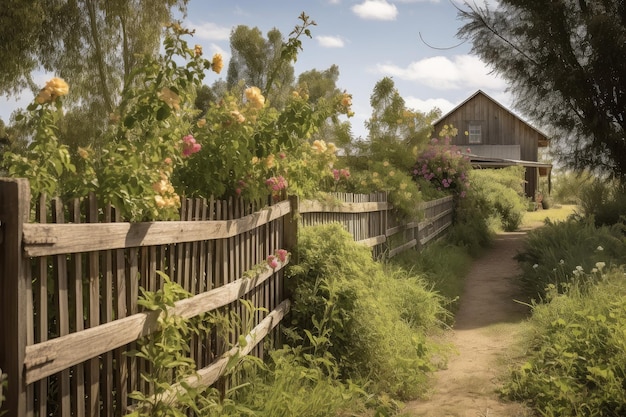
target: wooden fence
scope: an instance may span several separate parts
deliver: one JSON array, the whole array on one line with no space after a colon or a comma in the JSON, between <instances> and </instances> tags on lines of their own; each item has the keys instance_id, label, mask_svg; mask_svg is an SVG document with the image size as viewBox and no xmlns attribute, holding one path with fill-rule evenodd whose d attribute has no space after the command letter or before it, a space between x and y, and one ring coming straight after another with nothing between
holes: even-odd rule
<instances>
[{"instance_id":1,"label":"wooden fence","mask_svg":"<svg viewBox=\"0 0 626 417\"><path fill-rule=\"evenodd\" d=\"M240 335L246 335L248 343L239 353L262 356L266 335L277 332L275 328L290 308L283 289L283 269L288 260L275 268L255 269L279 249L292 249L296 242L298 226L339 221L362 243L372 247L376 253L390 256L438 237L451 222L453 199L447 198L424 204L425 218L421 221L397 224L385 194L360 195L336 194L336 203L324 204L292 198L267 206L261 202L184 200L180 221L133 223L121 222L113 208L99 205L93 197L72 201L68 206L54 199L49 205L43 198L32 214L28 182L20 179L0 179L0 367L8 376L7 398L2 407L11 416L124 416L130 405L128 394L135 390L147 392L147 386L140 376L141 371L149 371L149 363L125 354L135 347L138 339L156 331L158 312L143 311L137 303L140 287L153 291L161 287L162 280L157 271L163 271L193 296L176 303L173 312L187 318L215 310L243 313L240 298L262 308L224 341L215 330L192 338L190 355L196 361L199 377L194 383L210 386L220 378L229 356L240 350L235 344ZM394 236L403 235L402 243L393 247L388 246Z\"/></svg>"}]
</instances>

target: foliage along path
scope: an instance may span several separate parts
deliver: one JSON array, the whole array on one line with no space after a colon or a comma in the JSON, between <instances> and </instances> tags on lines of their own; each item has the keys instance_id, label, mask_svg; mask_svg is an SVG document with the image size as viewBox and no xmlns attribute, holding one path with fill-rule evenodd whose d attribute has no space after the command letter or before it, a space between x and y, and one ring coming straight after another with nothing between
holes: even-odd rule
<instances>
[{"instance_id":1,"label":"foliage along path","mask_svg":"<svg viewBox=\"0 0 626 417\"><path fill-rule=\"evenodd\" d=\"M501 401L496 391L508 370L507 366L523 355L521 335L526 318L529 312L527 307L515 301L520 298L514 281L520 272L514 256L521 250L525 232L500 233L491 248L481 257L474 262L465 279L465 286L453 329L446 336L459 354L452 353L446 368L436 373L431 390L431 394L426 400L407 403L402 415L413 416L444 417L522 417L533 415L523 405Z\"/></svg>"}]
</instances>

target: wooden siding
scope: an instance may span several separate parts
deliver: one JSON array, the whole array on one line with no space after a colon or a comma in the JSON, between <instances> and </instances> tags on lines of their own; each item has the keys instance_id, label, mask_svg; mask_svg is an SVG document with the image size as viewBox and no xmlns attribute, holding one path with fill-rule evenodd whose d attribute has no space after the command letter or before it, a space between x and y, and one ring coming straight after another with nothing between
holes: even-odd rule
<instances>
[{"instance_id":1,"label":"wooden siding","mask_svg":"<svg viewBox=\"0 0 626 417\"><path fill-rule=\"evenodd\" d=\"M538 162L538 147L547 142L547 137L481 91L479 91L443 117L434 124L435 133L439 132L444 125L451 125L458 129L458 134L451 138L451 143L464 149L469 148L472 154L472 146L476 146L477 151L481 147L494 147L502 145L509 146L516 145L520 146L519 160ZM538 169L533 167L526 167L526 196L534 198L538 185ZM465 132L469 130L470 124L480 124L482 132L482 140L480 144L470 144L469 139Z\"/></svg>"},{"instance_id":2,"label":"wooden siding","mask_svg":"<svg viewBox=\"0 0 626 417\"><path fill-rule=\"evenodd\" d=\"M469 139L464 133L469 130L469 124L480 124L482 131L482 142L475 145L520 145L520 159L528 161L537 161L538 155L537 148L542 135L536 130L491 99L487 95L478 93L461 106L444 117L435 124L435 132L439 132L444 125L452 125L458 129L458 134L451 138L451 143L464 148L473 146L469 143Z\"/></svg>"}]
</instances>

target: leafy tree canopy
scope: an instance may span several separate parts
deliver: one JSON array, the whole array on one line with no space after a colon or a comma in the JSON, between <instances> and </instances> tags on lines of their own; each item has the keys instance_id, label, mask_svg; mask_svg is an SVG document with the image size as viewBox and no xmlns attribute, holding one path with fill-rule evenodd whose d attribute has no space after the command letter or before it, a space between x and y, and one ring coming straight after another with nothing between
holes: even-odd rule
<instances>
[{"instance_id":1,"label":"leafy tree canopy","mask_svg":"<svg viewBox=\"0 0 626 417\"><path fill-rule=\"evenodd\" d=\"M372 109L372 116L366 123L369 133L369 142L360 144L370 148L365 154L384 155L399 166L410 167L415 161L419 149L423 147L428 143L432 129L431 123L440 116L440 112L437 108L427 114L407 108L405 101L400 95L391 78L385 77L377 82L370 97L370 102Z\"/></svg>"},{"instance_id":2,"label":"leafy tree canopy","mask_svg":"<svg viewBox=\"0 0 626 417\"><path fill-rule=\"evenodd\" d=\"M72 87L66 102L70 107L68 111L77 111L71 122L81 124L76 130L70 129L63 141L84 144L85 137L95 140L103 130L109 115L118 105L122 89L132 84L132 70L139 66L145 54L154 55L158 50L164 25L170 22L173 8L178 7L181 11L185 10L187 0L109 0L105 1L87 0L52 0L44 2L35 2L27 0L11 0L10 6L0 8L0 94L9 95L17 94L27 88L35 92L41 87L32 81L32 73L37 70L46 70L68 81Z\"/></svg>"},{"instance_id":3,"label":"leafy tree canopy","mask_svg":"<svg viewBox=\"0 0 626 417\"><path fill-rule=\"evenodd\" d=\"M553 129L556 155L565 165L579 170L589 168L626 178L626 4L621 0L557 0L547 1L519 0L500 0L495 9L481 8L467 3L458 13L465 22L458 35L473 40L473 51L509 82L509 90L514 94L516 108L542 125Z\"/></svg>"}]
</instances>

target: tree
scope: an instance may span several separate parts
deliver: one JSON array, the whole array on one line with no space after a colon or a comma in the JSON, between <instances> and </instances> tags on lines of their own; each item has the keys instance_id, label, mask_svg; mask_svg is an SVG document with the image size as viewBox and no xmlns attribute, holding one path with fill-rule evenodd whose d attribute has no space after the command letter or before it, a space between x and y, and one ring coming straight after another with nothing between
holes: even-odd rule
<instances>
[{"instance_id":1,"label":"tree","mask_svg":"<svg viewBox=\"0 0 626 417\"><path fill-rule=\"evenodd\" d=\"M301 91L306 97L311 106L321 106L335 97L343 94L336 84L339 77L339 67L333 64L328 69L321 71L314 69L302 73L298 76L297 87L298 91ZM334 143L341 148L347 145L351 140L351 126L350 122L340 120L337 116L327 120L314 135L314 139L324 140Z\"/></svg>"},{"instance_id":2,"label":"tree","mask_svg":"<svg viewBox=\"0 0 626 417\"><path fill-rule=\"evenodd\" d=\"M269 101L271 106L278 109L283 107L292 90L295 79L293 64L296 60L298 52L302 50L302 35L311 38L310 27L317 24L312 20L304 12L298 17L301 23L289 34L289 38L285 43L279 30L274 28L268 32L266 41L258 28L252 28L242 25L236 27L231 33L230 41L231 49L231 55L227 75L227 82L228 90L232 91L237 87L250 87L254 86L260 88L264 97Z\"/></svg>"},{"instance_id":3,"label":"tree","mask_svg":"<svg viewBox=\"0 0 626 417\"><path fill-rule=\"evenodd\" d=\"M473 41L472 51L509 82L509 89L514 95L516 108L541 125L552 129L558 157L563 164L577 170L589 168L625 179L626 175L626 4L620 0L537 1L527 0L501 0L495 9L467 5L459 10L459 15L465 22L457 34Z\"/></svg>"},{"instance_id":4,"label":"tree","mask_svg":"<svg viewBox=\"0 0 626 417\"><path fill-rule=\"evenodd\" d=\"M32 46L37 43L38 33L44 22L44 3L22 0L11 1L11 6L4 5L0 10L0 94L6 95L16 93L29 86L30 72L37 66L37 62L32 53Z\"/></svg>"},{"instance_id":5,"label":"tree","mask_svg":"<svg viewBox=\"0 0 626 417\"><path fill-rule=\"evenodd\" d=\"M384 155L399 166L408 167L414 164L418 148L427 144L432 130L431 122L435 120L441 113L436 109L426 114L416 111L407 108L404 100L400 95L391 78L385 77L376 83L370 99L372 109L372 116L366 123L369 133L369 141L368 145L372 154Z\"/></svg>"},{"instance_id":6,"label":"tree","mask_svg":"<svg viewBox=\"0 0 626 417\"><path fill-rule=\"evenodd\" d=\"M84 144L84 134L94 143L107 122L108 118L118 104L121 91L132 83L132 70L139 66L144 55L154 55L159 48L163 26L171 20L171 11L175 6L184 11L187 0L111 0L107 1L87 0L54 0L45 2L45 7L38 2L23 0L11 0L11 7L3 7L0 16L0 93L7 95L15 94L28 86L35 92L41 87L32 83L31 73L36 70L44 69L67 80L72 87L66 103L69 112L78 111L72 122L85 125L77 129L68 129L64 142L76 142Z\"/></svg>"},{"instance_id":7,"label":"tree","mask_svg":"<svg viewBox=\"0 0 626 417\"><path fill-rule=\"evenodd\" d=\"M255 86L261 89L266 97L273 107L281 107L293 84L295 79L293 66L289 63L278 70L274 85L269 85L270 77L276 66L281 64L280 58L283 45L283 38L281 32L277 29L269 30L266 41L258 28L250 28L244 25L239 25L231 32L230 43L232 56L229 63L227 75L227 83L229 90L236 88L239 82L244 82L246 87Z\"/></svg>"},{"instance_id":8,"label":"tree","mask_svg":"<svg viewBox=\"0 0 626 417\"><path fill-rule=\"evenodd\" d=\"M308 92L309 100L313 103L317 102L320 98L329 98L340 93L340 91L336 86L339 76L339 67L336 65L332 65L327 70L321 71L314 69L304 72L299 75L297 84L300 88L304 89Z\"/></svg>"}]
</instances>

